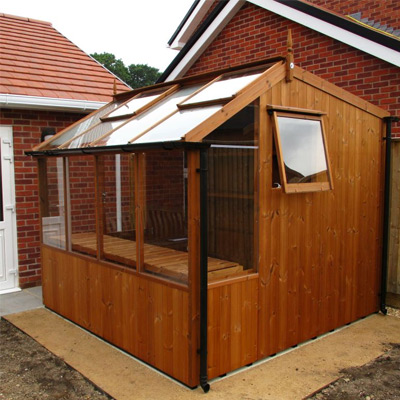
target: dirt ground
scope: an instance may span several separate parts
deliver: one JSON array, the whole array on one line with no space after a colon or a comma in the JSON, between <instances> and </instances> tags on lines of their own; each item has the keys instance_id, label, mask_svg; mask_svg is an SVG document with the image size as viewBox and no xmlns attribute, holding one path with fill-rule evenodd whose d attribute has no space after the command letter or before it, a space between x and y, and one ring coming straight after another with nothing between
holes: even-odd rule
<instances>
[{"instance_id":1,"label":"dirt ground","mask_svg":"<svg viewBox=\"0 0 400 400\"><path fill-rule=\"evenodd\" d=\"M76 400L90 399L97 400L108 400L112 398L98 389L78 372L73 369L34 340L3 319L0 319L0 400L7 400Z\"/></svg>"},{"instance_id":2,"label":"dirt ground","mask_svg":"<svg viewBox=\"0 0 400 400\"><path fill-rule=\"evenodd\" d=\"M3 319L0 319L0 400L40 400L45 399L76 400L81 399L108 400L112 399L80 374L31 338ZM400 400L400 343L387 344L385 354L364 366L342 370L342 377L308 398L315 400L354 400L358 399L371 400ZM389 313L400 318L400 310L389 309Z\"/></svg>"}]
</instances>

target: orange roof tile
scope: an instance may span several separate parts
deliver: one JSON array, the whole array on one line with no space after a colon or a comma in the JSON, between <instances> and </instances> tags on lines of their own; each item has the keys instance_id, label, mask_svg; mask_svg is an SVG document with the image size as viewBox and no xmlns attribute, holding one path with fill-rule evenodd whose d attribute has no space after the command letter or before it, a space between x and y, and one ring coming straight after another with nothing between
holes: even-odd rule
<instances>
[{"instance_id":1,"label":"orange roof tile","mask_svg":"<svg viewBox=\"0 0 400 400\"><path fill-rule=\"evenodd\" d=\"M112 101L113 88L115 76L108 71L52 27L51 23L32 19L8 15L0 13L0 93L59 98L105 102ZM130 89L121 81L117 79L117 93Z\"/></svg>"}]
</instances>

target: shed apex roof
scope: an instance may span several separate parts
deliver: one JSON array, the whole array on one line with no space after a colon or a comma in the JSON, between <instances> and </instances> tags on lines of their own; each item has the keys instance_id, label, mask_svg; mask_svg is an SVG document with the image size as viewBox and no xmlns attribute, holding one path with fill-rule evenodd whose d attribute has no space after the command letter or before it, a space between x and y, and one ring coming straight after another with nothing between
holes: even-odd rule
<instances>
[{"instance_id":1,"label":"shed apex roof","mask_svg":"<svg viewBox=\"0 0 400 400\"><path fill-rule=\"evenodd\" d=\"M129 90L130 88L54 28L50 22L43 21L0 13L0 94L10 96L32 96L55 99L63 99L105 103L112 100L114 81L116 79L118 92Z\"/></svg>"}]
</instances>

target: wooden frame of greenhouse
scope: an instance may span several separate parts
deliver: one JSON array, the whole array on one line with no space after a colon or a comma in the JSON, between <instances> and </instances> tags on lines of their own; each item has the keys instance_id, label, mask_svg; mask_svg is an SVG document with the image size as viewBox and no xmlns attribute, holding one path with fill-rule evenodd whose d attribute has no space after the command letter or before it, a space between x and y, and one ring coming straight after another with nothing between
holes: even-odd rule
<instances>
[{"instance_id":1,"label":"wooden frame of greenhouse","mask_svg":"<svg viewBox=\"0 0 400 400\"><path fill-rule=\"evenodd\" d=\"M387 112L299 68L288 65L283 57L235 68L159 84L115 96L114 101L39 145L30 154L38 158L39 173L43 282L43 293L45 306L189 386L206 388L210 380L380 310L385 162L385 134L387 126Z\"/></svg>"}]
</instances>

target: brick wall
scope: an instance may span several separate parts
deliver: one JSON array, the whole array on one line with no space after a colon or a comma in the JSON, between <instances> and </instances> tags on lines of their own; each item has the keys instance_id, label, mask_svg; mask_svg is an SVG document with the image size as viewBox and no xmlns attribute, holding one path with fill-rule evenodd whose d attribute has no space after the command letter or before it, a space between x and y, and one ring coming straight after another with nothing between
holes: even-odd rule
<instances>
[{"instance_id":1,"label":"brick wall","mask_svg":"<svg viewBox=\"0 0 400 400\"><path fill-rule=\"evenodd\" d=\"M366 18L382 24L386 24L390 27L396 28L400 28L400 2L396 0L324 0L308 0L308 2L328 9L340 14L345 15L353 14L361 11L362 18Z\"/></svg>"},{"instance_id":2,"label":"brick wall","mask_svg":"<svg viewBox=\"0 0 400 400\"><path fill-rule=\"evenodd\" d=\"M23 153L40 142L42 127L54 127L58 131L84 116L83 115L70 113L3 109L0 112L0 124L13 127L15 180L16 196L16 206L18 249L19 281L22 288L38 285L41 281L40 246L38 193L37 176L37 161Z\"/></svg>"},{"instance_id":3,"label":"brick wall","mask_svg":"<svg viewBox=\"0 0 400 400\"><path fill-rule=\"evenodd\" d=\"M286 38L288 28L292 29L294 48L295 63L301 67L389 111L394 115L400 116L400 69L390 64L298 24L249 3L246 3L243 7L200 57L188 72L187 76L276 56L286 54ZM394 135L400 136L400 124L395 124L393 131Z\"/></svg>"}]
</instances>

